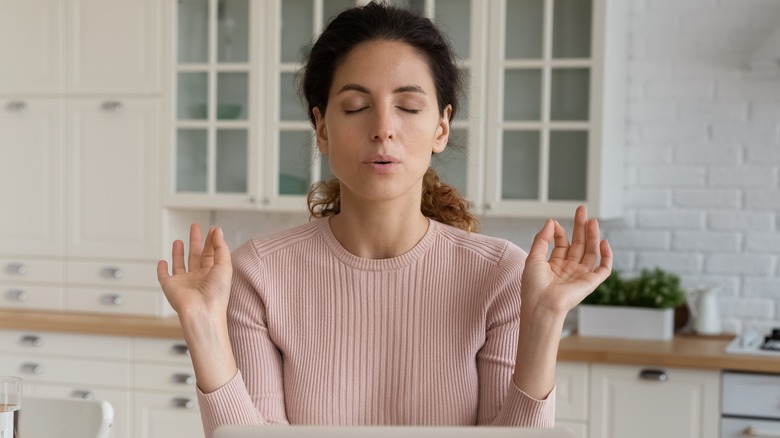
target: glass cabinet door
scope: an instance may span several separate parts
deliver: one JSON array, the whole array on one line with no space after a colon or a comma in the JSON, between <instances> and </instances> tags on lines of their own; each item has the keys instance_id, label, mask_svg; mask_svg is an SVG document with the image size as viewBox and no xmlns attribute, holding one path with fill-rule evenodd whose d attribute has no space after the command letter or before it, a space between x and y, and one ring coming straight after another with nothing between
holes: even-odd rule
<instances>
[{"instance_id":1,"label":"glass cabinet door","mask_svg":"<svg viewBox=\"0 0 780 438\"><path fill-rule=\"evenodd\" d=\"M494 9L491 19L502 23L493 33L498 42L493 53L496 68L491 72L494 103L488 140L490 166L498 170L495 177L488 179L488 213L520 213L524 210L551 211L541 206L559 202L565 205L565 211L576 205L587 201L590 136L593 127L590 115L593 62L591 48L593 0L503 0L503 11Z\"/></svg>"},{"instance_id":2,"label":"glass cabinet door","mask_svg":"<svg viewBox=\"0 0 780 438\"><path fill-rule=\"evenodd\" d=\"M239 202L247 202L255 189L251 180L252 141L255 134L256 118L252 113L251 96L254 88L250 54L250 22L252 4L251 0L175 0L175 10L177 27L175 77L176 84L175 105L175 141L173 190L174 196L184 200L188 196L208 195L212 200L216 197L234 198Z\"/></svg>"}]
</instances>

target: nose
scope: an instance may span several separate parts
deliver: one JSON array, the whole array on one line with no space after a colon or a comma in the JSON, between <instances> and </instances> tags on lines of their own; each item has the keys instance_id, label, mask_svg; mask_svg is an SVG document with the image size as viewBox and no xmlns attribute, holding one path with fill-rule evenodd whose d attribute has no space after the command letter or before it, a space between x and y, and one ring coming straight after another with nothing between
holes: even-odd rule
<instances>
[{"instance_id":1,"label":"nose","mask_svg":"<svg viewBox=\"0 0 780 438\"><path fill-rule=\"evenodd\" d=\"M371 134L372 141L383 142L389 140L394 139L395 123L391 110L383 108L377 108L372 119Z\"/></svg>"}]
</instances>

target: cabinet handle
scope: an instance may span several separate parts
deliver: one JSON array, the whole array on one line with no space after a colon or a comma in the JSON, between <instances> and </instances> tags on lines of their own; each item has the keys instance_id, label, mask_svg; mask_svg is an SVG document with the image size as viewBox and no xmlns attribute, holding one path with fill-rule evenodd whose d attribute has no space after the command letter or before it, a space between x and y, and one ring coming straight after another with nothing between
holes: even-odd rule
<instances>
[{"instance_id":1,"label":"cabinet handle","mask_svg":"<svg viewBox=\"0 0 780 438\"><path fill-rule=\"evenodd\" d=\"M28 269L26 265L22 263L11 263L6 266L6 270L8 273L20 275L25 275L28 273Z\"/></svg>"},{"instance_id":2,"label":"cabinet handle","mask_svg":"<svg viewBox=\"0 0 780 438\"><path fill-rule=\"evenodd\" d=\"M176 355L188 356L190 355L188 347L186 344L176 344L171 347L171 351Z\"/></svg>"},{"instance_id":3,"label":"cabinet handle","mask_svg":"<svg viewBox=\"0 0 780 438\"><path fill-rule=\"evenodd\" d=\"M8 291L6 295L7 299L13 301L24 302L28 300L29 296L24 290L17 289L13 289Z\"/></svg>"},{"instance_id":4,"label":"cabinet handle","mask_svg":"<svg viewBox=\"0 0 780 438\"><path fill-rule=\"evenodd\" d=\"M177 384L191 385L195 383L195 379L192 375L184 373L177 373L172 376L172 381Z\"/></svg>"},{"instance_id":5,"label":"cabinet handle","mask_svg":"<svg viewBox=\"0 0 780 438\"><path fill-rule=\"evenodd\" d=\"M668 379L668 375L664 370L654 369L642 369L639 374L639 378L643 380L647 380L661 382L666 382Z\"/></svg>"},{"instance_id":6,"label":"cabinet handle","mask_svg":"<svg viewBox=\"0 0 780 438\"><path fill-rule=\"evenodd\" d=\"M769 438L774 437L780 437L780 430L774 431L763 429L757 428L753 426L749 426L742 431L742 436L761 437L765 437Z\"/></svg>"},{"instance_id":7,"label":"cabinet handle","mask_svg":"<svg viewBox=\"0 0 780 438\"><path fill-rule=\"evenodd\" d=\"M23 101L10 101L6 106L6 107L9 111L16 112L21 112L27 109L27 103Z\"/></svg>"},{"instance_id":8,"label":"cabinet handle","mask_svg":"<svg viewBox=\"0 0 780 438\"><path fill-rule=\"evenodd\" d=\"M189 398L178 397L180 398L173 398L172 403L175 407L185 409L191 409L195 408L195 404L193 400Z\"/></svg>"},{"instance_id":9,"label":"cabinet handle","mask_svg":"<svg viewBox=\"0 0 780 438\"><path fill-rule=\"evenodd\" d=\"M26 364L22 364L21 369L22 372L30 374L39 375L43 373L43 368L40 364L30 363L24 363Z\"/></svg>"},{"instance_id":10,"label":"cabinet handle","mask_svg":"<svg viewBox=\"0 0 780 438\"><path fill-rule=\"evenodd\" d=\"M85 400L95 400L95 395L92 391L86 390L75 390L71 392L71 398L73 398Z\"/></svg>"},{"instance_id":11,"label":"cabinet handle","mask_svg":"<svg viewBox=\"0 0 780 438\"><path fill-rule=\"evenodd\" d=\"M101 108L106 111L114 112L118 112L123 110L123 104L119 101L107 101L102 104Z\"/></svg>"},{"instance_id":12,"label":"cabinet handle","mask_svg":"<svg viewBox=\"0 0 780 438\"><path fill-rule=\"evenodd\" d=\"M103 296L101 300L104 304L117 306L121 306L124 302L123 296L122 295L114 294L108 294Z\"/></svg>"},{"instance_id":13,"label":"cabinet handle","mask_svg":"<svg viewBox=\"0 0 780 438\"><path fill-rule=\"evenodd\" d=\"M121 268L113 267L107 267L103 269L103 272L104 276L115 279L121 279L124 275L124 274Z\"/></svg>"},{"instance_id":14,"label":"cabinet handle","mask_svg":"<svg viewBox=\"0 0 780 438\"><path fill-rule=\"evenodd\" d=\"M39 336L35 335L23 335L20 340L20 344L33 347L39 347L43 345L43 341L42 340Z\"/></svg>"}]
</instances>

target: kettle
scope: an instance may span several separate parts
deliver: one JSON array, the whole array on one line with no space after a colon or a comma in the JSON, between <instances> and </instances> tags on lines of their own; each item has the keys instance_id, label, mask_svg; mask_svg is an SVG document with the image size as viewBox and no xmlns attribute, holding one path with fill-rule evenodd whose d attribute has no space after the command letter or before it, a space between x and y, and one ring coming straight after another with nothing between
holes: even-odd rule
<instances>
[{"instance_id":1,"label":"kettle","mask_svg":"<svg viewBox=\"0 0 780 438\"><path fill-rule=\"evenodd\" d=\"M687 295L688 299L688 305L694 318L694 322L693 327L696 333L703 335L717 335L721 333L721 322L719 313L717 288L713 287L706 287L702 288L698 288Z\"/></svg>"}]
</instances>

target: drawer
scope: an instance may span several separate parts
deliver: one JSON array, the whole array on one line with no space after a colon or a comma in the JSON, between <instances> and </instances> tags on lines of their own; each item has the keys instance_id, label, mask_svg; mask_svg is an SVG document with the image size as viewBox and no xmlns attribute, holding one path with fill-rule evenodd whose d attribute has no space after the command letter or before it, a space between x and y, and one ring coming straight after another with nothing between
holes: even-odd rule
<instances>
[{"instance_id":1,"label":"drawer","mask_svg":"<svg viewBox=\"0 0 780 438\"><path fill-rule=\"evenodd\" d=\"M130 388L131 365L127 363L78 359L40 357L9 354L0 357L0 375L11 375L20 377L24 380L33 383L51 383L92 387L97 386L119 388Z\"/></svg>"},{"instance_id":2,"label":"drawer","mask_svg":"<svg viewBox=\"0 0 780 438\"><path fill-rule=\"evenodd\" d=\"M140 364L136 363L134 369L134 385L136 389L170 392L181 392L195 394L196 385L194 372L191 366L162 365Z\"/></svg>"},{"instance_id":3,"label":"drawer","mask_svg":"<svg viewBox=\"0 0 780 438\"><path fill-rule=\"evenodd\" d=\"M731 372L724 372L722 378L722 414L727 415L737 415L755 417L760 417L780 419L780 374L758 374Z\"/></svg>"},{"instance_id":4,"label":"drawer","mask_svg":"<svg viewBox=\"0 0 780 438\"><path fill-rule=\"evenodd\" d=\"M130 429L132 420L132 395L130 391L126 390L117 390L98 388L94 388L87 386L65 386L38 384L40 385L29 385L34 387L32 393L35 397L64 399L71 398L83 398L91 400L103 400L107 401L111 404L114 411L114 420L111 432L111 438L132 438Z\"/></svg>"},{"instance_id":5,"label":"drawer","mask_svg":"<svg viewBox=\"0 0 780 438\"><path fill-rule=\"evenodd\" d=\"M169 395L150 393L136 392L134 396L135 433L137 437L175 437L204 438L203 424L200 416L196 396Z\"/></svg>"},{"instance_id":6,"label":"drawer","mask_svg":"<svg viewBox=\"0 0 780 438\"><path fill-rule=\"evenodd\" d=\"M0 334L0 351L21 354L27 356L57 356L83 358L129 360L131 356L131 345L130 338L118 336L82 335L43 332L2 330Z\"/></svg>"},{"instance_id":7,"label":"drawer","mask_svg":"<svg viewBox=\"0 0 780 438\"><path fill-rule=\"evenodd\" d=\"M191 359L188 348L184 340L168 339L133 338L133 356L136 361L149 362L156 362L187 366L191 366Z\"/></svg>"},{"instance_id":8,"label":"drawer","mask_svg":"<svg viewBox=\"0 0 780 438\"><path fill-rule=\"evenodd\" d=\"M58 286L47 286L16 284L2 284L0 287L0 307L9 308L31 310L40 310L59 311L64 310L64 300L62 287Z\"/></svg>"},{"instance_id":9,"label":"drawer","mask_svg":"<svg viewBox=\"0 0 780 438\"><path fill-rule=\"evenodd\" d=\"M0 257L0 281L17 283L22 282L46 283L51 284L59 284L63 282L64 278L64 266L62 260L58 259L42 259L20 258Z\"/></svg>"},{"instance_id":10,"label":"drawer","mask_svg":"<svg viewBox=\"0 0 780 438\"><path fill-rule=\"evenodd\" d=\"M588 421L589 387L589 367L587 363L571 362L564 362L562 361L557 363L555 380L556 384L556 424L559 420Z\"/></svg>"},{"instance_id":11,"label":"drawer","mask_svg":"<svg viewBox=\"0 0 780 438\"><path fill-rule=\"evenodd\" d=\"M163 307L164 296L161 291L115 290L104 288L97 289L91 288L69 288L66 295L66 309L75 312L89 312L128 315L155 316L164 316Z\"/></svg>"},{"instance_id":12,"label":"drawer","mask_svg":"<svg viewBox=\"0 0 780 438\"><path fill-rule=\"evenodd\" d=\"M156 274L156 262L95 261L69 260L66 265L67 283L72 284L110 286L117 286L160 289Z\"/></svg>"},{"instance_id":13,"label":"drawer","mask_svg":"<svg viewBox=\"0 0 780 438\"><path fill-rule=\"evenodd\" d=\"M721 421L721 438L741 438L753 436L754 437L780 437L780 421L734 418L723 418Z\"/></svg>"}]
</instances>

